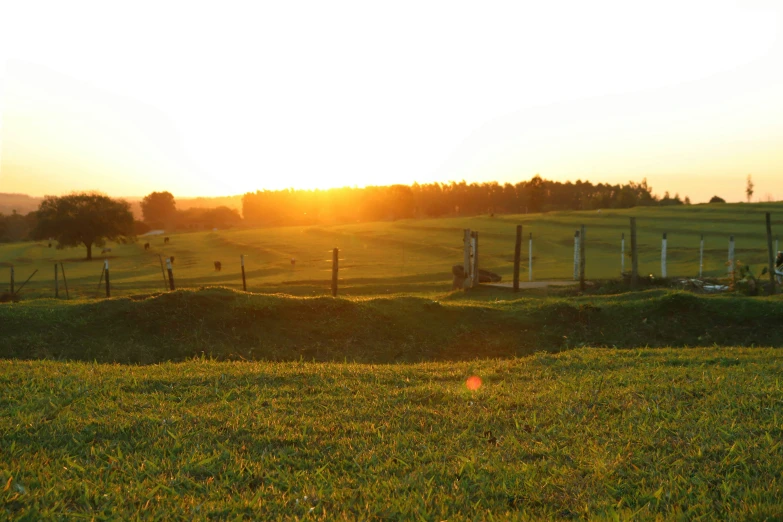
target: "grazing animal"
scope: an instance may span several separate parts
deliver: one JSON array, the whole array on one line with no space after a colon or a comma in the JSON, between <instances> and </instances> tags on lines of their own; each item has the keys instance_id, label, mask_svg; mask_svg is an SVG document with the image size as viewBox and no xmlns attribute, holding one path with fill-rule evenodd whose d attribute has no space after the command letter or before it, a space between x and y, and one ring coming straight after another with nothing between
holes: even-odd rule
<instances>
[{"instance_id":1,"label":"grazing animal","mask_svg":"<svg viewBox=\"0 0 783 522\"><path fill-rule=\"evenodd\" d=\"M221 271L222 267L222 265L220 261L215 261L214 263L214 267L216 271Z\"/></svg>"},{"instance_id":2,"label":"grazing animal","mask_svg":"<svg viewBox=\"0 0 783 522\"><path fill-rule=\"evenodd\" d=\"M168 244L170 240L170 238L168 237L164 237L164 244Z\"/></svg>"},{"instance_id":3,"label":"grazing animal","mask_svg":"<svg viewBox=\"0 0 783 522\"><path fill-rule=\"evenodd\" d=\"M112 251L112 249L110 248L104 248L101 253L104 254L113 252Z\"/></svg>"},{"instance_id":4,"label":"grazing animal","mask_svg":"<svg viewBox=\"0 0 783 522\"><path fill-rule=\"evenodd\" d=\"M150 249L150 243L145 243L144 246L145 251Z\"/></svg>"}]
</instances>

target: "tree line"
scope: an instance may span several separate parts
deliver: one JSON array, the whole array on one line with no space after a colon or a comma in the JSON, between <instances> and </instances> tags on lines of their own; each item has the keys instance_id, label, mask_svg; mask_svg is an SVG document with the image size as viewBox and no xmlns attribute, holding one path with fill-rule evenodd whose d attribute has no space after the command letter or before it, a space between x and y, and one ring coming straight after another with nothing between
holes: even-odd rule
<instances>
[{"instance_id":1,"label":"tree line","mask_svg":"<svg viewBox=\"0 0 783 522\"><path fill-rule=\"evenodd\" d=\"M92 248L104 246L106 241L127 242L134 241L137 235L143 234L155 228L169 230L181 230L227 228L242 222L238 211L226 207L177 209L173 195L168 192L153 192L141 201L143 221L134 220L129 203L122 199L113 199L100 193L85 192L59 196L46 196L40 204L38 210L21 215L14 210L8 215L0 214L0 242L8 242L30 240L47 240L50 247L55 243L57 248L84 246L86 250L86 259L92 259Z\"/></svg>"},{"instance_id":2,"label":"tree line","mask_svg":"<svg viewBox=\"0 0 783 522\"><path fill-rule=\"evenodd\" d=\"M512 184L460 182L342 188L323 190L268 190L246 193L242 199L244 221L237 210L226 207L177 209L174 196L169 192L153 192L141 200L143 221L135 221L128 202L98 193L76 193L64 196L46 196L37 210L23 215L13 211L8 215L0 214L0 241L48 240L51 247L54 240L58 248L84 246L90 260L93 246L103 246L107 240L120 242L134 241L136 236L154 229L181 230L227 228L243 223L255 225L297 225L426 217L457 216L502 213L530 213L560 210L585 210L641 206L690 204L689 198L671 197L667 191L662 198L653 194L646 180L621 185L593 184L589 181L557 182L543 179L537 175L530 180ZM716 196L710 202L723 201Z\"/></svg>"},{"instance_id":3,"label":"tree line","mask_svg":"<svg viewBox=\"0 0 783 522\"><path fill-rule=\"evenodd\" d=\"M680 199L679 195L671 196L666 192L662 198L655 195L645 179L638 183L632 181L627 184L594 184L588 181L565 182L549 181L537 175L530 180L514 184L493 182L473 183L460 182L381 186L358 188L349 187L324 190L266 190L247 193L242 197L242 211L245 221L252 224L277 225L297 225L427 217L460 216L501 213L530 213L563 210L587 210L641 206L690 204L689 198Z\"/></svg>"}]
</instances>

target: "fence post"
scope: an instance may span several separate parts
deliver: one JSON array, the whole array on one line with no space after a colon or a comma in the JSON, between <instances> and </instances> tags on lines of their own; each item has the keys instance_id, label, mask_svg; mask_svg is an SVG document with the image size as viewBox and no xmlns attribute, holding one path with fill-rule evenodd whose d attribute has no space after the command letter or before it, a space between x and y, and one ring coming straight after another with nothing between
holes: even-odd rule
<instances>
[{"instance_id":1,"label":"fence post","mask_svg":"<svg viewBox=\"0 0 783 522\"><path fill-rule=\"evenodd\" d=\"M165 272L163 260L161 254L158 254L162 276L164 284L164 292L168 289L168 284Z\"/></svg>"},{"instance_id":2,"label":"fence post","mask_svg":"<svg viewBox=\"0 0 783 522\"><path fill-rule=\"evenodd\" d=\"M632 270L631 275L631 288L636 289L638 285L638 247L637 242L636 221L636 217L630 217L631 239Z\"/></svg>"},{"instance_id":3,"label":"fence post","mask_svg":"<svg viewBox=\"0 0 783 522\"><path fill-rule=\"evenodd\" d=\"M533 277L533 246L532 233L530 233L529 238L529 262L528 266L529 276L529 281L531 281L532 283Z\"/></svg>"},{"instance_id":4,"label":"fence post","mask_svg":"<svg viewBox=\"0 0 783 522\"><path fill-rule=\"evenodd\" d=\"M168 256L166 259L166 266L168 274L169 285L169 289L172 291L175 290L175 285L173 273L173 269L172 265L171 260Z\"/></svg>"},{"instance_id":5,"label":"fence post","mask_svg":"<svg viewBox=\"0 0 783 522\"><path fill-rule=\"evenodd\" d=\"M729 240L728 259L728 270L731 281L733 286L735 275L735 246L734 237L735 236L731 235Z\"/></svg>"},{"instance_id":6,"label":"fence post","mask_svg":"<svg viewBox=\"0 0 783 522\"><path fill-rule=\"evenodd\" d=\"M466 289L470 288L472 283L472 279L470 271L471 267L470 245L471 243L471 233L470 229L464 229L463 233L464 263L464 269L465 279L463 283L463 288Z\"/></svg>"},{"instance_id":7,"label":"fence post","mask_svg":"<svg viewBox=\"0 0 783 522\"><path fill-rule=\"evenodd\" d=\"M474 230L471 234L471 240L473 252L472 275L472 286L478 286L480 281L479 278L479 260L478 256L479 248L478 232Z\"/></svg>"},{"instance_id":8,"label":"fence post","mask_svg":"<svg viewBox=\"0 0 783 522\"><path fill-rule=\"evenodd\" d=\"M701 234L700 244L699 265L699 278L703 278L703 263L704 241L704 236L705 235Z\"/></svg>"},{"instance_id":9,"label":"fence post","mask_svg":"<svg viewBox=\"0 0 783 522\"><path fill-rule=\"evenodd\" d=\"M574 247L573 270L573 277L574 281L577 281L579 276L579 231L577 230L574 235Z\"/></svg>"},{"instance_id":10,"label":"fence post","mask_svg":"<svg viewBox=\"0 0 783 522\"><path fill-rule=\"evenodd\" d=\"M667 276L667 233L664 232L662 237L661 258L661 277L665 279Z\"/></svg>"},{"instance_id":11,"label":"fence post","mask_svg":"<svg viewBox=\"0 0 783 522\"><path fill-rule=\"evenodd\" d=\"M55 298L59 298L59 291L58 270L58 266L56 262L54 265L54 273L55 293Z\"/></svg>"},{"instance_id":12,"label":"fence post","mask_svg":"<svg viewBox=\"0 0 783 522\"><path fill-rule=\"evenodd\" d=\"M625 271L625 260L624 256L625 250L625 242L624 233L622 233L621 236L621 278Z\"/></svg>"},{"instance_id":13,"label":"fence post","mask_svg":"<svg viewBox=\"0 0 783 522\"><path fill-rule=\"evenodd\" d=\"M11 265L10 270L10 292L12 296L15 295L15 272L14 267L15 266Z\"/></svg>"},{"instance_id":14,"label":"fence post","mask_svg":"<svg viewBox=\"0 0 783 522\"><path fill-rule=\"evenodd\" d=\"M332 282L331 287L333 297L337 297L338 291L338 260L339 252L338 248L334 248L333 253Z\"/></svg>"},{"instance_id":15,"label":"fence post","mask_svg":"<svg viewBox=\"0 0 783 522\"><path fill-rule=\"evenodd\" d=\"M580 263L579 286L581 291L585 291L585 267L586 263L585 242L585 226L581 224L580 228L579 243Z\"/></svg>"},{"instance_id":16,"label":"fence post","mask_svg":"<svg viewBox=\"0 0 783 522\"><path fill-rule=\"evenodd\" d=\"M60 266L63 278L66 294L66 299L70 300L69 299L69 292L67 282L66 274L64 268L64 266L62 262L60 262Z\"/></svg>"},{"instance_id":17,"label":"fence post","mask_svg":"<svg viewBox=\"0 0 783 522\"><path fill-rule=\"evenodd\" d=\"M108 259L105 259L104 262L105 284L106 296L107 298L111 297L110 286L110 282L109 263Z\"/></svg>"},{"instance_id":18,"label":"fence post","mask_svg":"<svg viewBox=\"0 0 783 522\"><path fill-rule=\"evenodd\" d=\"M245 268L244 261L244 255L240 255L241 265L241 271L242 279L243 291L247 291L246 284Z\"/></svg>"},{"instance_id":19,"label":"fence post","mask_svg":"<svg viewBox=\"0 0 783 522\"><path fill-rule=\"evenodd\" d=\"M771 214L767 211L766 216L766 229L768 249L768 260L769 264L768 267L770 278L770 292L773 296L776 292L775 255L772 248Z\"/></svg>"},{"instance_id":20,"label":"fence post","mask_svg":"<svg viewBox=\"0 0 783 522\"><path fill-rule=\"evenodd\" d=\"M517 225L516 230L515 250L514 257L513 287L514 292L518 292L519 288L519 273L521 252L522 234L522 225Z\"/></svg>"}]
</instances>

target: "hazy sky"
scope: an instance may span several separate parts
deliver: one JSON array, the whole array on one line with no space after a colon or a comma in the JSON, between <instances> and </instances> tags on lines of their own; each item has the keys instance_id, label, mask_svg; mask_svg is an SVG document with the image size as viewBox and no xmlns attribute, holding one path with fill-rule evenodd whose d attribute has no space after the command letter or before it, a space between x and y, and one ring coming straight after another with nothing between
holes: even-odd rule
<instances>
[{"instance_id":1,"label":"hazy sky","mask_svg":"<svg viewBox=\"0 0 783 522\"><path fill-rule=\"evenodd\" d=\"M262 188L342 186L458 180L516 182L538 173L548 179L624 182L646 178L658 194L668 190L701 202L715 193L731 201L743 199L746 175L753 174L757 198L783 199L783 70L782 1L530 2L212 2L0 2L0 191L40 195L95 189L114 195L144 195L155 190L168 190L179 196L235 194Z\"/></svg>"}]
</instances>

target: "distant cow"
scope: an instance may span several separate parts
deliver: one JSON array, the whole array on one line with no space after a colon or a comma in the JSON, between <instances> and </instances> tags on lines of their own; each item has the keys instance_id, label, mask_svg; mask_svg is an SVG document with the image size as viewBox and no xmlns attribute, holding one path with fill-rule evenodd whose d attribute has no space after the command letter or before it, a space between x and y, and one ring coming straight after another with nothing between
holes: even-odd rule
<instances>
[{"instance_id":1,"label":"distant cow","mask_svg":"<svg viewBox=\"0 0 783 522\"><path fill-rule=\"evenodd\" d=\"M214 263L214 267L216 271L221 271L222 267L222 265L220 261L215 261Z\"/></svg>"},{"instance_id":2,"label":"distant cow","mask_svg":"<svg viewBox=\"0 0 783 522\"><path fill-rule=\"evenodd\" d=\"M145 251L150 249L150 243L145 243L144 246Z\"/></svg>"},{"instance_id":3,"label":"distant cow","mask_svg":"<svg viewBox=\"0 0 783 522\"><path fill-rule=\"evenodd\" d=\"M164 244L168 244L170 240L170 238L168 237L164 237Z\"/></svg>"},{"instance_id":4,"label":"distant cow","mask_svg":"<svg viewBox=\"0 0 783 522\"><path fill-rule=\"evenodd\" d=\"M101 253L104 254L113 252L112 251L112 249L110 248L104 248Z\"/></svg>"}]
</instances>

